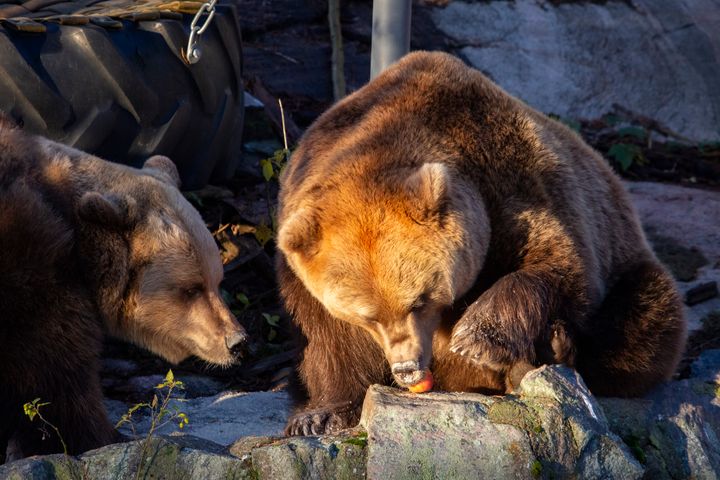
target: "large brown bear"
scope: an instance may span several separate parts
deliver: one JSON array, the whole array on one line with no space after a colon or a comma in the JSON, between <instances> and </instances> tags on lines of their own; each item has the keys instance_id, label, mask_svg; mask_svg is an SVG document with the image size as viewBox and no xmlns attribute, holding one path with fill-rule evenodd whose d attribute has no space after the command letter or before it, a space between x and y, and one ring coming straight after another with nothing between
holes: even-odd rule
<instances>
[{"instance_id":1,"label":"large brown bear","mask_svg":"<svg viewBox=\"0 0 720 480\"><path fill-rule=\"evenodd\" d=\"M683 349L686 326L674 282L652 253L621 183L602 158L569 129L523 104L457 59L443 53L413 53L325 113L307 130L281 180L278 271L281 293L299 331L302 348L297 374L300 408L286 426L289 435L329 432L355 424L367 386L375 382L409 387L424 379L429 367L440 390L498 393L511 389L531 366L553 362L574 363L596 395L637 396L672 375Z\"/></svg>"},{"instance_id":2,"label":"large brown bear","mask_svg":"<svg viewBox=\"0 0 720 480\"><path fill-rule=\"evenodd\" d=\"M145 347L174 363L192 355L217 365L233 364L246 334L220 298L218 287L223 275L218 249L199 215L178 191L179 176L172 162L163 156L151 157L141 170L111 163L39 137L29 136L0 116L0 464L4 459L9 439L22 455L63 451L55 435L44 439L36 424L23 417L23 404L38 397L49 403L40 413L58 428L72 454L112 442L117 435L103 407L98 371L103 331Z\"/></svg>"}]
</instances>

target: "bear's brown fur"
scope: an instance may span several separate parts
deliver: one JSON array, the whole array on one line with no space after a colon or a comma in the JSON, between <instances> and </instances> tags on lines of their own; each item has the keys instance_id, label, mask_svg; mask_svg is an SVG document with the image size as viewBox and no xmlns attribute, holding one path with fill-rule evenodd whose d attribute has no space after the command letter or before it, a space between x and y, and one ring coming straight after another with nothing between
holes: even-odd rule
<instances>
[{"instance_id":1,"label":"bear's brown fur","mask_svg":"<svg viewBox=\"0 0 720 480\"><path fill-rule=\"evenodd\" d=\"M54 433L44 440L36 422L23 418L23 404L36 398L51 403L43 408L42 415L59 429L72 455L113 441L117 435L105 414L98 374L103 330L147 348L175 363L193 354L213 364L230 365L237 356L229 349L240 347L246 334L219 297L219 285L223 273L218 249L200 217L178 191L179 176L172 162L164 157L151 157L141 170L111 163L21 131L0 115L0 464L9 441L24 455L63 451Z\"/></svg>"},{"instance_id":2,"label":"bear's brown fur","mask_svg":"<svg viewBox=\"0 0 720 480\"><path fill-rule=\"evenodd\" d=\"M445 53L412 53L367 85L329 110L308 129L281 180L277 269L283 299L296 324L302 348L296 379L300 408L288 423L287 434L325 433L356 423L366 388L373 383L412 385L430 368L440 390L498 393L514 388L528 369L543 363L561 362L576 366L596 395L638 396L673 373L684 345L685 322L674 282L653 255L622 185L603 159L570 130L510 96L478 72Z\"/></svg>"}]
</instances>

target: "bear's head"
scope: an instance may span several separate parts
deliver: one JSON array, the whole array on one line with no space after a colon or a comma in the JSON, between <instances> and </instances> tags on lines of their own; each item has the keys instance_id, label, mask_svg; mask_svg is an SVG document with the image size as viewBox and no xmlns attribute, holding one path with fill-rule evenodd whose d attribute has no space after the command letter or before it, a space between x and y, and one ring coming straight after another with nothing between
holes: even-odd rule
<instances>
[{"instance_id":1,"label":"bear's head","mask_svg":"<svg viewBox=\"0 0 720 480\"><path fill-rule=\"evenodd\" d=\"M308 190L291 210L286 206L281 217L278 244L289 265L313 296L319 300L332 316L365 329L383 349L397 383L403 386L413 385L421 379L432 358L433 336L439 325L442 312L471 287L483 263L490 233L487 215L478 194L448 166L442 163L429 162L418 166L354 177L346 176L339 182L324 182Z\"/></svg>"},{"instance_id":2,"label":"bear's head","mask_svg":"<svg viewBox=\"0 0 720 480\"><path fill-rule=\"evenodd\" d=\"M230 365L236 361L240 349L244 347L246 335L222 299L219 286L224 274L218 248L200 216L179 191L179 175L172 161L163 156L155 156L146 161L141 170L105 163L97 159L84 169L94 180L103 179L82 195L76 207L80 223L80 252L89 280L97 289L98 305L111 334L144 347L174 363L193 355L213 364Z\"/></svg>"}]
</instances>

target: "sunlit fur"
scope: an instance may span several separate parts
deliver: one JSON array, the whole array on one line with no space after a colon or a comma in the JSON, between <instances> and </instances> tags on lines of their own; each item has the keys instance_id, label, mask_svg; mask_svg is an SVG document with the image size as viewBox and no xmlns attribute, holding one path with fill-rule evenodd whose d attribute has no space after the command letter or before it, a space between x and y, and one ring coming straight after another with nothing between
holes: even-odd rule
<instances>
[{"instance_id":1,"label":"sunlit fur","mask_svg":"<svg viewBox=\"0 0 720 480\"><path fill-rule=\"evenodd\" d=\"M286 432L293 435L334 431L356 423L365 392L370 383L397 384L420 377L418 372L429 365L437 389L494 393L512 391L529 368L545 363L563 363L576 366L594 394L638 396L673 374L685 341L685 322L676 286L649 247L624 188L605 160L568 128L525 105L455 57L442 53L414 52L395 64L367 85L334 105L307 129L281 179L277 271L281 294L295 325L301 353L293 382L298 413L290 418ZM397 374L417 365L418 370Z\"/></svg>"},{"instance_id":2,"label":"sunlit fur","mask_svg":"<svg viewBox=\"0 0 720 480\"><path fill-rule=\"evenodd\" d=\"M148 160L142 170L114 164L39 137L27 135L0 114L0 344L0 464L4 459L7 443L12 440L20 456L63 451L56 435L43 436L36 426L22 416L22 404L38 397L47 402L42 415L61 431L71 455L115 441L117 433L109 422L103 405L99 374L102 336L106 332L144 346L174 363L193 355L211 363L225 366L236 360L226 344L228 338L240 339L245 333L221 300L218 289L223 273L218 249L199 215L178 191L179 174L170 160L159 155Z\"/></svg>"},{"instance_id":3,"label":"sunlit fur","mask_svg":"<svg viewBox=\"0 0 720 480\"><path fill-rule=\"evenodd\" d=\"M309 290L335 317L362 327L372 335L385 352L389 365L414 359L424 370L432 358L431 346L433 335L439 323L442 309L451 305L470 288L481 267L490 227L484 209L470 206L483 204L475 193L443 165L430 163L378 184L368 183L362 190L350 182L324 190L323 201L336 207L293 213L279 231L279 244L290 264ZM314 239L312 231L322 224L322 234ZM302 240L299 248L292 248L292 237Z\"/></svg>"}]
</instances>

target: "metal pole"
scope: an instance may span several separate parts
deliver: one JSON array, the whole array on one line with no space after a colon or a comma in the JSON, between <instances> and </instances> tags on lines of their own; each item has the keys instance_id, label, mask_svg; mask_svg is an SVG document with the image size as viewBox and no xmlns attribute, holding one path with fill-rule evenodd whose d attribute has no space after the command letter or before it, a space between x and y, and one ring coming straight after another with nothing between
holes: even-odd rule
<instances>
[{"instance_id":1,"label":"metal pole","mask_svg":"<svg viewBox=\"0 0 720 480\"><path fill-rule=\"evenodd\" d=\"M370 79L374 78L386 68L409 52L410 42L411 8L413 0L373 0L372 38L371 57L371 68Z\"/></svg>"}]
</instances>

